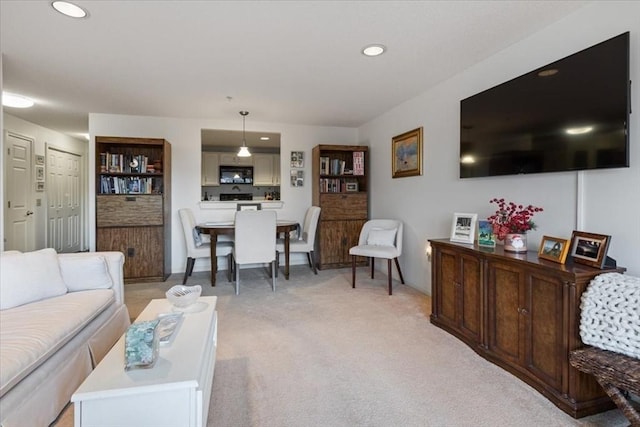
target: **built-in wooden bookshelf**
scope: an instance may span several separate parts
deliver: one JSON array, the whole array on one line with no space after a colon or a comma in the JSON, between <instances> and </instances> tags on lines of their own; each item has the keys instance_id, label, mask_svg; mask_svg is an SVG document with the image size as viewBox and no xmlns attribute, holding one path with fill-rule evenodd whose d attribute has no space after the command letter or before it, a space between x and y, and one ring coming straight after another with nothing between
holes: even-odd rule
<instances>
[{"instance_id":1,"label":"built-in wooden bookshelf","mask_svg":"<svg viewBox=\"0 0 640 427\"><path fill-rule=\"evenodd\" d=\"M345 267L352 264L348 252L351 247L357 245L361 228L368 219L368 146L330 145L317 145L312 153L313 204L321 208L320 220L318 226L318 237L316 241L316 249L318 265L321 269ZM360 260L357 264L364 264L367 260Z\"/></svg>"},{"instance_id":2,"label":"built-in wooden bookshelf","mask_svg":"<svg viewBox=\"0 0 640 427\"><path fill-rule=\"evenodd\" d=\"M166 280L170 273L171 263L171 144L164 139L148 138L104 137L97 136L96 141L96 250L101 251L120 251L125 255L124 276L126 282Z\"/></svg>"}]
</instances>

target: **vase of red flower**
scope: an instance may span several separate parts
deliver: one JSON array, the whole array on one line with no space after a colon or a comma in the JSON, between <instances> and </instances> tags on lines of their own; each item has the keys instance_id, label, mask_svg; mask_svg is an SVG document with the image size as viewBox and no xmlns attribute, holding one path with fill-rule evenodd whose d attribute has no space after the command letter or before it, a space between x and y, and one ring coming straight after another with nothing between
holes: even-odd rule
<instances>
[{"instance_id":1,"label":"vase of red flower","mask_svg":"<svg viewBox=\"0 0 640 427\"><path fill-rule=\"evenodd\" d=\"M543 208L537 207L530 205L526 206L517 204L513 202L507 202L503 199L494 198L489 202L497 204L498 208L495 214L491 215L488 220L492 225L494 233L498 239L504 241L504 250L515 252L527 252L527 247L526 234L528 230L536 229L536 225L532 220L533 215L538 212L542 212Z\"/></svg>"}]
</instances>

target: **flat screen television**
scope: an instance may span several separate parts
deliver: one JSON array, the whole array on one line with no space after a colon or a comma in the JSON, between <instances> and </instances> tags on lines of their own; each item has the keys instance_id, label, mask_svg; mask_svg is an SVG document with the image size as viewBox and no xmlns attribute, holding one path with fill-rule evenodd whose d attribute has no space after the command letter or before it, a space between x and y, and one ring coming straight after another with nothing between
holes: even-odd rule
<instances>
[{"instance_id":1,"label":"flat screen television","mask_svg":"<svg viewBox=\"0 0 640 427\"><path fill-rule=\"evenodd\" d=\"M622 34L460 101L460 177L465 178L625 167L629 167L629 146L628 123L630 114L629 31Z\"/></svg>"}]
</instances>

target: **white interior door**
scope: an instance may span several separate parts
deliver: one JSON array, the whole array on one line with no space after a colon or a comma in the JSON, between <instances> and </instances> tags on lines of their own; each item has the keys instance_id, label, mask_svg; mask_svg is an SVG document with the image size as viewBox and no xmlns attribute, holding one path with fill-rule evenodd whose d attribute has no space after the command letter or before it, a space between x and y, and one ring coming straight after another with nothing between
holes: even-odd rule
<instances>
[{"instance_id":1,"label":"white interior door","mask_svg":"<svg viewBox=\"0 0 640 427\"><path fill-rule=\"evenodd\" d=\"M61 151L48 146L47 151L47 197L48 201L47 218L48 239L47 246L53 248L58 252L77 252L81 250L81 232L82 228L80 176L81 157L75 154Z\"/></svg>"},{"instance_id":2,"label":"white interior door","mask_svg":"<svg viewBox=\"0 0 640 427\"><path fill-rule=\"evenodd\" d=\"M5 158L5 218L5 250L17 250L25 252L35 250L35 228L32 204L33 183L32 172L32 139L7 132L5 140L6 153Z\"/></svg>"}]
</instances>

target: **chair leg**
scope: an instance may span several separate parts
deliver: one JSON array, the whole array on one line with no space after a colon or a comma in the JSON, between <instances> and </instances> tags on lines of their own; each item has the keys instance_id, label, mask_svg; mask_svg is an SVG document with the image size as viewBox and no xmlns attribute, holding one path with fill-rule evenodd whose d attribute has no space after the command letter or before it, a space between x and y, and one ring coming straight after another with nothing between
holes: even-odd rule
<instances>
[{"instance_id":1,"label":"chair leg","mask_svg":"<svg viewBox=\"0 0 640 427\"><path fill-rule=\"evenodd\" d=\"M356 256L354 255L352 255L352 288L355 288L356 266Z\"/></svg>"},{"instance_id":2,"label":"chair leg","mask_svg":"<svg viewBox=\"0 0 640 427\"><path fill-rule=\"evenodd\" d=\"M397 256L395 259L394 257L396 267L399 274L400 280L402 284L405 284L402 273L400 267L399 262Z\"/></svg>"},{"instance_id":3,"label":"chair leg","mask_svg":"<svg viewBox=\"0 0 640 427\"><path fill-rule=\"evenodd\" d=\"M276 251L276 256L275 263L276 267L275 271L275 275L276 279L278 277L279 269L279 251Z\"/></svg>"},{"instance_id":4,"label":"chair leg","mask_svg":"<svg viewBox=\"0 0 640 427\"><path fill-rule=\"evenodd\" d=\"M374 269L375 259L374 257L370 257L371 271L371 279L374 279Z\"/></svg>"},{"instance_id":5,"label":"chair leg","mask_svg":"<svg viewBox=\"0 0 640 427\"><path fill-rule=\"evenodd\" d=\"M228 257L228 267L227 265L228 271L228 280L230 284L233 280L233 263L234 265L233 254L231 253L229 253L227 257Z\"/></svg>"},{"instance_id":6,"label":"chair leg","mask_svg":"<svg viewBox=\"0 0 640 427\"><path fill-rule=\"evenodd\" d=\"M272 289L274 293L276 289L276 270L277 272L276 266L276 262L275 260L271 262L272 266Z\"/></svg>"},{"instance_id":7,"label":"chair leg","mask_svg":"<svg viewBox=\"0 0 640 427\"><path fill-rule=\"evenodd\" d=\"M183 279L183 285L186 284L188 276L191 276L195 261L195 258L188 257L185 272Z\"/></svg>"},{"instance_id":8,"label":"chair leg","mask_svg":"<svg viewBox=\"0 0 640 427\"><path fill-rule=\"evenodd\" d=\"M239 295L239 269L240 271L239 264L237 263L235 263L235 294L238 295Z\"/></svg>"},{"instance_id":9,"label":"chair leg","mask_svg":"<svg viewBox=\"0 0 640 427\"><path fill-rule=\"evenodd\" d=\"M307 253L309 261L309 262L314 274L318 275L315 259L313 250Z\"/></svg>"},{"instance_id":10,"label":"chair leg","mask_svg":"<svg viewBox=\"0 0 640 427\"><path fill-rule=\"evenodd\" d=\"M391 295L392 295L392 268L391 259L387 259L388 269L388 294Z\"/></svg>"}]
</instances>

